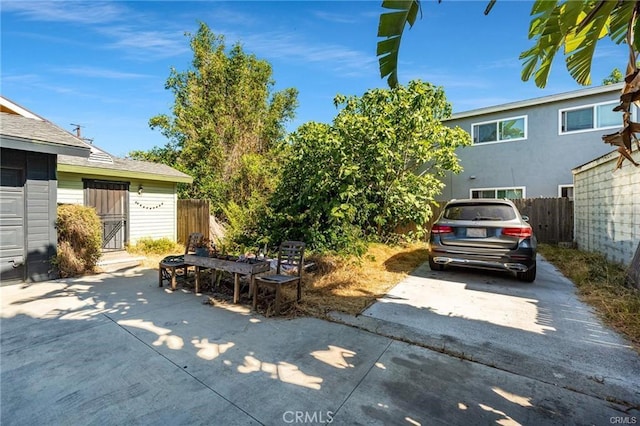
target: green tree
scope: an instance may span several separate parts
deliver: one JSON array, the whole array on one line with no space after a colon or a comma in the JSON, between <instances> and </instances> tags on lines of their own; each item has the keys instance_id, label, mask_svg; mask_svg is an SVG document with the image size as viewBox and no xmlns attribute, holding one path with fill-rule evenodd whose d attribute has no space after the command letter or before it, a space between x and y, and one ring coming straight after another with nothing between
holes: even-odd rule
<instances>
[{"instance_id":1,"label":"green tree","mask_svg":"<svg viewBox=\"0 0 640 426\"><path fill-rule=\"evenodd\" d=\"M608 77L604 78L602 81L602 85L609 85L619 83L624 81L624 76L621 71L617 68L614 68Z\"/></svg>"},{"instance_id":2,"label":"green tree","mask_svg":"<svg viewBox=\"0 0 640 426\"><path fill-rule=\"evenodd\" d=\"M289 160L284 168L282 178L270 205L272 213L266 225L274 241L290 238L300 238L316 249L342 252L357 251L361 239L385 239L391 237L398 226L411 223L417 225L417 235L421 235L430 216L430 204L443 186L439 178L447 171L460 172L461 168L454 151L457 147L470 144L470 136L460 128L451 129L440 122L451 115L451 108L442 89L420 81L411 81L406 87L400 85L393 89L373 89L358 97L335 96L335 105L341 108L331 125L309 122L300 127L290 137Z\"/></svg>"},{"instance_id":3,"label":"green tree","mask_svg":"<svg viewBox=\"0 0 640 426\"><path fill-rule=\"evenodd\" d=\"M173 92L174 102L171 115L161 114L150 119L149 124L152 129L158 129L170 141L163 147L153 149L147 152L135 151L129 154L133 158L164 162L195 177L193 185L180 187L180 196L184 198L202 198L211 200L219 214L227 202L234 202L244 207L247 203L246 190L260 188L260 183L246 181L255 178L255 173L247 173L248 164L256 161L244 157L256 154L268 157L271 151L286 135L284 124L293 117L297 103L297 90L292 88L273 93L272 69L269 63L244 52L240 44L235 44L227 51L223 36L213 34L206 24L201 23L196 34L187 34L193 54L192 66L184 71L171 70L165 88ZM257 177L258 182L267 178Z\"/></svg>"}]
</instances>

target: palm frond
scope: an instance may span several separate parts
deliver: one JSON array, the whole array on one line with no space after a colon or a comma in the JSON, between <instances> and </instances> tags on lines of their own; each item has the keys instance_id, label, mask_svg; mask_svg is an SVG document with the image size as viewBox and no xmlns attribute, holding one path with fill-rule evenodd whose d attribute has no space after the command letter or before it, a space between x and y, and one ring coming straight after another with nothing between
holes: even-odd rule
<instances>
[{"instance_id":1,"label":"palm frond","mask_svg":"<svg viewBox=\"0 0 640 426\"><path fill-rule=\"evenodd\" d=\"M378 29L378 37L386 37L386 39L378 42L377 47L377 55L379 59L379 65L381 78L388 77L388 85L393 88L397 86L398 82L397 70L398 62L398 56L401 38L407 24L412 27L420 10L420 0L385 0L382 4L383 8L397 11L381 14Z\"/></svg>"},{"instance_id":2,"label":"palm frond","mask_svg":"<svg viewBox=\"0 0 640 426\"><path fill-rule=\"evenodd\" d=\"M530 49L521 53L520 58L523 62L522 81L528 81L533 75L536 86L544 88L555 56L564 42L564 34L562 30L560 17L561 9L556 2L551 2L539 0L534 5L531 12L533 17L530 24L529 33L529 38L535 40L535 45Z\"/></svg>"},{"instance_id":3,"label":"palm frond","mask_svg":"<svg viewBox=\"0 0 640 426\"><path fill-rule=\"evenodd\" d=\"M591 84L591 66L597 42L608 34L608 24L610 20L610 13L616 7L616 2L599 2L592 10L586 11L582 10L578 22L569 32L566 37L565 46L566 63L567 69L571 75L579 84L586 85Z\"/></svg>"}]
</instances>

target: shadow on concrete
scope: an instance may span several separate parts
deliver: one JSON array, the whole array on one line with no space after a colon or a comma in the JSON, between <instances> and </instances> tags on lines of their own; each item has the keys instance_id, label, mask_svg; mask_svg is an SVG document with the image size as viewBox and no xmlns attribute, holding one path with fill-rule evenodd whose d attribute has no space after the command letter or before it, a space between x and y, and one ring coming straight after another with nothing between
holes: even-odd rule
<instances>
[{"instance_id":1,"label":"shadow on concrete","mask_svg":"<svg viewBox=\"0 0 640 426\"><path fill-rule=\"evenodd\" d=\"M479 364L400 342L412 331L423 347L434 331L385 322L376 333L313 318L267 319L254 313L247 306L221 303L211 306L206 295L196 295L186 287L173 291L157 287L157 270L131 270L124 273L99 275L21 286L1 287L2 407L3 424L86 423L120 424L131 423L287 424L300 416L316 424L331 417L339 424L367 423L398 424L407 422L484 423L511 419L525 424L545 418L559 424L568 418L590 419L586 406L608 413L605 402L568 391L530 376L525 380L489 366L496 360ZM425 307L409 307L416 314L427 318L438 314ZM473 320L451 317L455 321L487 325ZM564 392L562 398L549 397L556 392ZM586 398L591 404L581 403L578 398Z\"/></svg>"},{"instance_id":2,"label":"shadow on concrete","mask_svg":"<svg viewBox=\"0 0 640 426\"><path fill-rule=\"evenodd\" d=\"M626 402L630 405L640 405L640 358L630 343L604 326L589 307L578 300L573 284L560 275L550 264L542 259L539 263L539 279L533 284L520 282L499 272L478 271L465 268L454 268L432 272L426 263L413 271L410 276L355 319L335 313L334 319L359 327L507 371L568 389L576 389L593 396Z\"/></svg>"}]
</instances>

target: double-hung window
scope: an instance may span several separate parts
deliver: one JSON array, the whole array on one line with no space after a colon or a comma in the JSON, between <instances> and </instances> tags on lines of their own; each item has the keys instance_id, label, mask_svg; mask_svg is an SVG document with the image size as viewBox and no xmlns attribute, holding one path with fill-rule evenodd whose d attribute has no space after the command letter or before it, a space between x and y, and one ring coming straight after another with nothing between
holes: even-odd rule
<instances>
[{"instance_id":1,"label":"double-hung window","mask_svg":"<svg viewBox=\"0 0 640 426\"><path fill-rule=\"evenodd\" d=\"M471 189L470 192L471 198L497 198L518 199L525 198L525 187L514 187L508 188L502 187L504 188L481 188Z\"/></svg>"},{"instance_id":2,"label":"double-hung window","mask_svg":"<svg viewBox=\"0 0 640 426\"><path fill-rule=\"evenodd\" d=\"M619 102L609 102L577 107L568 109L560 110L560 134L601 129L618 127L622 126L622 114L619 112L614 112L613 109Z\"/></svg>"},{"instance_id":3,"label":"double-hung window","mask_svg":"<svg viewBox=\"0 0 640 426\"><path fill-rule=\"evenodd\" d=\"M473 140L474 144L509 141L526 139L527 131L527 116L514 117L492 121L477 123L472 125Z\"/></svg>"}]
</instances>

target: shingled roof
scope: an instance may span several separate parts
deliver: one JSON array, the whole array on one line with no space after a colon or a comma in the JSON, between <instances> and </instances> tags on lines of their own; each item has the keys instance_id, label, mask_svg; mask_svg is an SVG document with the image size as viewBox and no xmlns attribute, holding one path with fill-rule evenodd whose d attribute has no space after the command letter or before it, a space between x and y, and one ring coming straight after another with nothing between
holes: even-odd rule
<instances>
[{"instance_id":1,"label":"shingled roof","mask_svg":"<svg viewBox=\"0 0 640 426\"><path fill-rule=\"evenodd\" d=\"M57 154L58 171L107 175L111 177L134 178L172 182L193 183L192 177L164 164L120 158L111 155L94 145L90 144L78 137L4 97L0 95L0 138L3 148L7 148L53 154Z\"/></svg>"},{"instance_id":2,"label":"shingled roof","mask_svg":"<svg viewBox=\"0 0 640 426\"><path fill-rule=\"evenodd\" d=\"M155 180L188 183L192 183L194 178L169 166L162 164L144 161L120 158L111 155L94 145L90 145L83 141L91 150L91 155L87 158L80 158L71 156L63 155L58 156L58 171L86 173L87 174L102 174L116 177L131 178L137 178Z\"/></svg>"},{"instance_id":3,"label":"shingled roof","mask_svg":"<svg viewBox=\"0 0 640 426\"><path fill-rule=\"evenodd\" d=\"M54 154L65 154L71 156L77 156L88 157L90 154L90 150L83 141L75 136L46 120L30 118L10 113L0 112L0 138L2 141L2 147L7 148Z\"/></svg>"}]
</instances>

